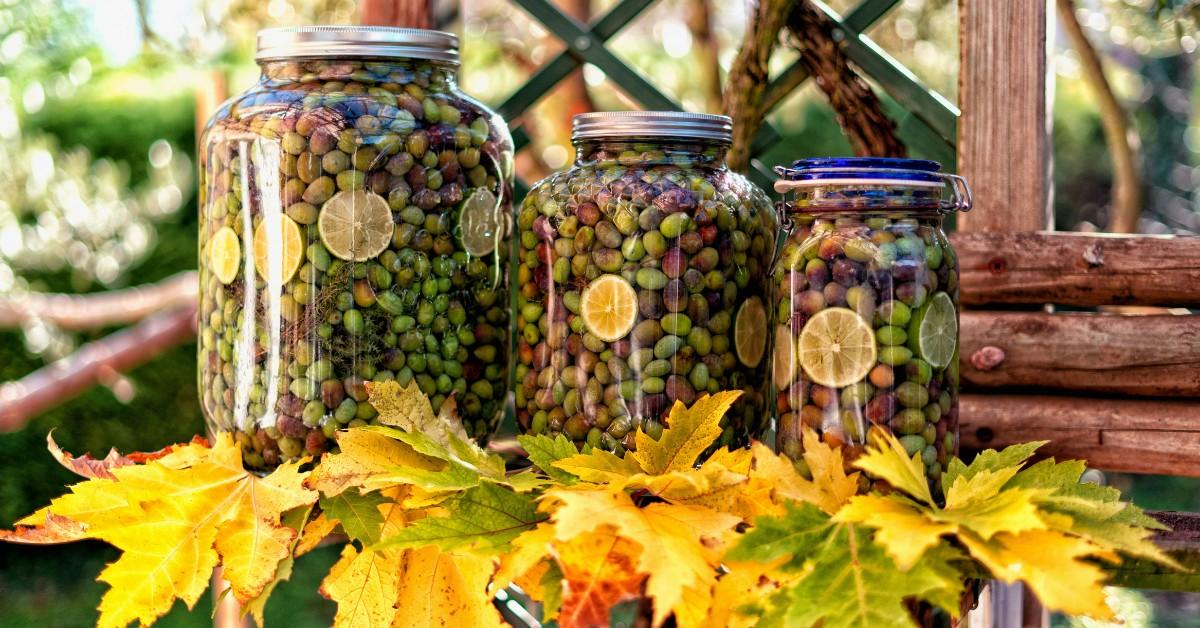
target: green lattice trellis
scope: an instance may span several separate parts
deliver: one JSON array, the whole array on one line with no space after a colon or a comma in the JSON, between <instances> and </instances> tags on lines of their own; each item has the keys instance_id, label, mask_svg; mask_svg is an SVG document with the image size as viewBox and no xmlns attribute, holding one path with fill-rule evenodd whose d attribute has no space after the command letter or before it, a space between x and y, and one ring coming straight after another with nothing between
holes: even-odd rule
<instances>
[{"instance_id":1,"label":"green lattice trellis","mask_svg":"<svg viewBox=\"0 0 1200 628\"><path fill-rule=\"evenodd\" d=\"M680 110L681 106L607 48L606 42L637 18L658 0L622 0L606 13L587 25L563 13L548 0L513 0L565 44L565 50L541 67L499 106L499 113L510 121L515 121L556 85L585 63L590 63L600 69L626 93L647 109ZM904 111L897 121L899 134L908 144L954 168L958 109L937 93L924 87L910 71L890 56L863 33L897 5L900 0L863 0L843 17L818 0L813 0L814 4L835 24L834 36L844 41L846 54L866 76L875 81ZM808 78L806 69L797 61L772 81L767 93L793 89ZM752 154L757 158L781 140L782 136L769 124L764 124L753 143ZM760 185L768 186L773 177L768 169L755 160L751 174ZM529 137L519 124L512 129L517 150L529 145ZM527 188L523 182L517 182L518 195L523 195Z\"/></svg>"}]
</instances>

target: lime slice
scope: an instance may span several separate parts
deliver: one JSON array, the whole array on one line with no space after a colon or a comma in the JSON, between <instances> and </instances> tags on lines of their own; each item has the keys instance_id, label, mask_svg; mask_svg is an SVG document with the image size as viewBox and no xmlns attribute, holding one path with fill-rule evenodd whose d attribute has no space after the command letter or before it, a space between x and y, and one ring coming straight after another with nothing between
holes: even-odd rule
<instances>
[{"instance_id":1,"label":"lime slice","mask_svg":"<svg viewBox=\"0 0 1200 628\"><path fill-rule=\"evenodd\" d=\"M756 296L748 299L741 305L736 316L734 328L736 354L740 361L748 367L755 367L760 363L765 352L767 336L766 327L766 313L761 299Z\"/></svg>"},{"instance_id":2,"label":"lime slice","mask_svg":"<svg viewBox=\"0 0 1200 628\"><path fill-rule=\"evenodd\" d=\"M950 296L946 292L938 291L914 313L908 326L909 348L936 369L943 369L953 361L957 347L958 333L958 324L956 308Z\"/></svg>"},{"instance_id":3,"label":"lime slice","mask_svg":"<svg viewBox=\"0 0 1200 628\"><path fill-rule=\"evenodd\" d=\"M835 307L820 311L804 325L799 341L799 360L804 372L817 384L830 387L842 387L857 382L866 376L875 363L877 355L873 330L858 314L847 308Z\"/></svg>"},{"instance_id":4,"label":"lime slice","mask_svg":"<svg viewBox=\"0 0 1200 628\"><path fill-rule=\"evenodd\" d=\"M236 233L229 227L223 227L214 234L208 243L208 266L221 283L229 285L236 277L239 269L241 250L240 242Z\"/></svg>"},{"instance_id":5,"label":"lime slice","mask_svg":"<svg viewBox=\"0 0 1200 628\"><path fill-rule=\"evenodd\" d=\"M318 221L318 228L321 239L330 253L341 259L349 261L365 261L376 257L386 249L391 241L394 228L393 218L387 202L380 196L369 191L358 190L340 192L328 200L321 209Z\"/></svg>"},{"instance_id":6,"label":"lime slice","mask_svg":"<svg viewBox=\"0 0 1200 628\"><path fill-rule=\"evenodd\" d=\"M614 274L605 274L592 281L584 291L581 298L581 310L584 322L590 332L605 342L616 341L628 334L635 324L638 313L637 295L632 286L622 276Z\"/></svg>"},{"instance_id":7,"label":"lime slice","mask_svg":"<svg viewBox=\"0 0 1200 628\"><path fill-rule=\"evenodd\" d=\"M254 264L259 276L268 280L271 267L271 258L277 255L282 257L282 282L288 282L299 268L302 262L305 246L299 227L292 219L285 215L279 214L281 246L276 242L271 242L268 219L264 219L255 230L253 238Z\"/></svg>"},{"instance_id":8,"label":"lime slice","mask_svg":"<svg viewBox=\"0 0 1200 628\"><path fill-rule=\"evenodd\" d=\"M796 346L790 329L784 325L778 325L775 332L773 355L773 376L776 388L783 390L792 384L796 373Z\"/></svg>"},{"instance_id":9,"label":"lime slice","mask_svg":"<svg viewBox=\"0 0 1200 628\"><path fill-rule=\"evenodd\" d=\"M486 255L495 250L499 224L499 209L496 197L490 190L480 187L463 203L459 219L460 237L465 251L472 256L479 257Z\"/></svg>"}]
</instances>

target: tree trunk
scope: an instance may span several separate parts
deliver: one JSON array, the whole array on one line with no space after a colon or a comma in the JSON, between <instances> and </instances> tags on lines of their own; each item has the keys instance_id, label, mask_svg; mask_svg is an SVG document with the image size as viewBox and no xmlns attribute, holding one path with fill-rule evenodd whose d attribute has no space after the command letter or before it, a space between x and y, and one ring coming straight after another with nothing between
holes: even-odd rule
<instances>
[{"instance_id":1,"label":"tree trunk","mask_svg":"<svg viewBox=\"0 0 1200 628\"><path fill-rule=\"evenodd\" d=\"M1141 210L1141 180L1138 155L1138 140L1129 127L1128 114L1118 101L1112 88L1104 73L1099 54L1086 36L1076 16L1074 2L1070 0L1057 0L1057 9L1062 26L1079 58L1083 76L1096 98L1113 172L1112 197L1111 210L1108 221L1108 231L1120 233L1136 233L1138 220Z\"/></svg>"},{"instance_id":2,"label":"tree trunk","mask_svg":"<svg viewBox=\"0 0 1200 628\"><path fill-rule=\"evenodd\" d=\"M905 157L906 149L895 133L895 123L884 113L882 104L868 84L852 69L840 43L834 38L833 26L824 14L806 0L796 3L788 15L787 26L795 37L794 45L801 53L801 61L826 95L842 129L849 140L855 153L860 156Z\"/></svg>"}]
</instances>

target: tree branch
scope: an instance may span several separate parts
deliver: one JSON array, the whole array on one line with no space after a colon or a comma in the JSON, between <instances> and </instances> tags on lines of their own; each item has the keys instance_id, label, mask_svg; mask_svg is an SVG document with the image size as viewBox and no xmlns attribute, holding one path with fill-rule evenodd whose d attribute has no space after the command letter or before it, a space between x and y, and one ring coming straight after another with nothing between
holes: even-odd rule
<instances>
[{"instance_id":1,"label":"tree branch","mask_svg":"<svg viewBox=\"0 0 1200 628\"><path fill-rule=\"evenodd\" d=\"M1108 231L1122 233L1137 233L1137 220L1141 211L1141 183L1138 162L1137 138L1130 131L1127 113L1118 101L1113 90L1104 73L1099 55L1086 36L1077 18L1072 0L1057 0L1057 8L1063 28L1078 56L1084 79L1096 97L1105 138L1108 147L1113 171L1112 206L1108 227Z\"/></svg>"},{"instance_id":2,"label":"tree branch","mask_svg":"<svg viewBox=\"0 0 1200 628\"><path fill-rule=\"evenodd\" d=\"M752 141L761 126L768 111L763 105L765 92L768 84L768 64L792 1L786 0L762 0L756 4L748 22L744 41L730 70L724 94L723 107L726 114L733 118L733 142L727 156L728 165L735 170L745 170L749 164Z\"/></svg>"},{"instance_id":3,"label":"tree branch","mask_svg":"<svg viewBox=\"0 0 1200 628\"><path fill-rule=\"evenodd\" d=\"M852 68L840 44L833 36L833 27L828 18L808 0L795 3L787 18L787 26L795 38L793 46L801 52L801 62L827 96L841 126L857 155L870 156L899 157L906 155L906 149L895 133L895 123L884 113L881 102L871 88Z\"/></svg>"},{"instance_id":4,"label":"tree branch","mask_svg":"<svg viewBox=\"0 0 1200 628\"><path fill-rule=\"evenodd\" d=\"M151 316L134 326L114 333L104 338L82 346L77 352L42 368L17 381L0 385L0 433L20 429L31 418L84 392L93 386L117 380L120 373L135 368L194 336L196 331L196 304L190 304Z\"/></svg>"},{"instance_id":5,"label":"tree branch","mask_svg":"<svg viewBox=\"0 0 1200 628\"><path fill-rule=\"evenodd\" d=\"M698 66L700 84L703 90L706 111L719 111L722 104L719 55L719 46L712 25L712 0L690 0L688 8L688 17L687 22L693 38L695 52L693 56Z\"/></svg>"},{"instance_id":6,"label":"tree branch","mask_svg":"<svg viewBox=\"0 0 1200 628\"><path fill-rule=\"evenodd\" d=\"M45 321L65 330L88 330L136 322L155 312L193 302L197 296L197 274L194 270L176 274L157 283L125 289L83 295L34 293L0 298L0 328L19 327L31 320Z\"/></svg>"}]
</instances>

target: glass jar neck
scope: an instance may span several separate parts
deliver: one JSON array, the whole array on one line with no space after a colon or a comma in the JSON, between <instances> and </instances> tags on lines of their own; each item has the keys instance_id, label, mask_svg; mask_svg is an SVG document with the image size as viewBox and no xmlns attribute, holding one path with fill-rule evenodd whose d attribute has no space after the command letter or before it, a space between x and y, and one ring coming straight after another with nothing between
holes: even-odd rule
<instances>
[{"instance_id":1,"label":"glass jar neck","mask_svg":"<svg viewBox=\"0 0 1200 628\"><path fill-rule=\"evenodd\" d=\"M786 204L791 211L809 214L866 214L888 214L901 213L914 215L925 214L938 214L946 210L942 187L923 187L908 185L881 185L877 183L858 185L841 183L837 184L800 187L793 190Z\"/></svg>"},{"instance_id":2,"label":"glass jar neck","mask_svg":"<svg viewBox=\"0 0 1200 628\"><path fill-rule=\"evenodd\" d=\"M635 165L675 165L681 167L695 167L724 168L728 143L682 138L595 138L574 141L577 166Z\"/></svg>"},{"instance_id":3,"label":"glass jar neck","mask_svg":"<svg viewBox=\"0 0 1200 628\"><path fill-rule=\"evenodd\" d=\"M348 86L358 84L368 87L380 84L415 84L426 88L450 90L456 88L457 64L422 59L400 58L376 59L348 58L298 59L267 60L259 62L262 72L260 82L274 86L297 83L342 82Z\"/></svg>"}]
</instances>

